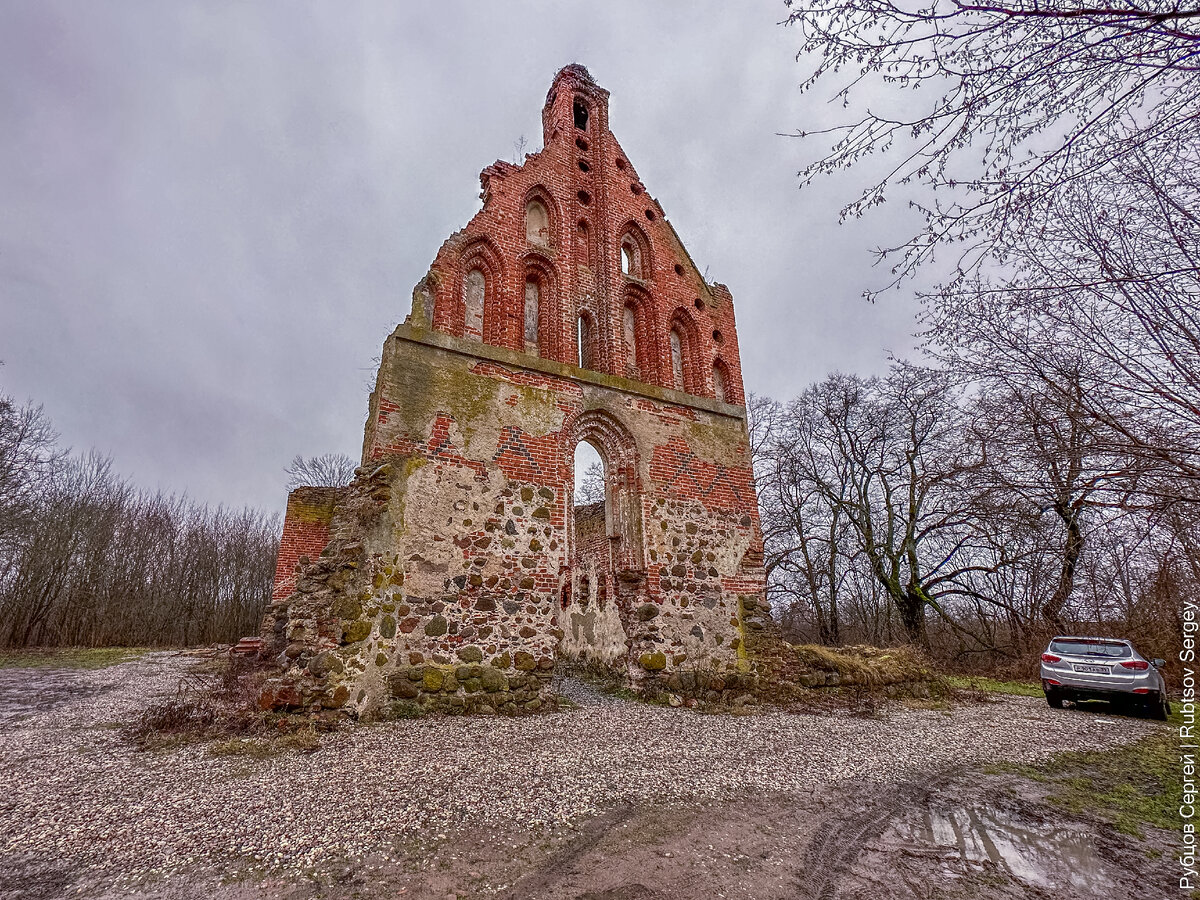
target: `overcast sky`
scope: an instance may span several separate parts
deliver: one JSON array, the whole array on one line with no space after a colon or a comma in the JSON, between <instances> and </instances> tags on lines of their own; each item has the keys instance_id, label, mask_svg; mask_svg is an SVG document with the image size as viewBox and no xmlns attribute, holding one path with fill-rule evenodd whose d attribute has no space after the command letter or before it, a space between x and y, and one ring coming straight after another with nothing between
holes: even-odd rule
<instances>
[{"instance_id":1,"label":"overcast sky","mask_svg":"<svg viewBox=\"0 0 1200 900\"><path fill-rule=\"evenodd\" d=\"M540 112L550 81L561 65L581 62L611 94L610 125L701 268L734 292L746 389L785 398L835 369L875 374L912 346L914 301L902 293L870 306L859 295L884 279L868 251L903 238L914 223L901 208L839 227L836 213L866 175L855 172L801 191L796 175L810 149L779 134L834 121L826 92L800 94L808 68L794 59L798 35L778 24L787 12L781 0L633 3L245 2L3 0L0 11L0 392L40 402L68 444L112 453L117 469L141 485L190 494L208 502L283 509L286 462L295 454L359 453L374 361L442 241L478 210L478 172L497 158L510 159L521 136L540 149Z\"/></svg>"}]
</instances>

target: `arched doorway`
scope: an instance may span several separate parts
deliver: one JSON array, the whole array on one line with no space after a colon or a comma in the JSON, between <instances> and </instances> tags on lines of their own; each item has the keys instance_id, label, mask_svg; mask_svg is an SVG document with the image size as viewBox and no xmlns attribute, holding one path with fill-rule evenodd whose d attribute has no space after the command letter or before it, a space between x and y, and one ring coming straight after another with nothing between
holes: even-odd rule
<instances>
[{"instance_id":1,"label":"arched doorway","mask_svg":"<svg viewBox=\"0 0 1200 900\"><path fill-rule=\"evenodd\" d=\"M589 411L579 415L567 430L567 464L573 501L567 523L568 559L561 586L560 612L563 635L559 648L562 655L605 666L624 666L629 648L627 624L644 585L640 492L636 446L631 434L613 415L602 411Z\"/></svg>"}]
</instances>

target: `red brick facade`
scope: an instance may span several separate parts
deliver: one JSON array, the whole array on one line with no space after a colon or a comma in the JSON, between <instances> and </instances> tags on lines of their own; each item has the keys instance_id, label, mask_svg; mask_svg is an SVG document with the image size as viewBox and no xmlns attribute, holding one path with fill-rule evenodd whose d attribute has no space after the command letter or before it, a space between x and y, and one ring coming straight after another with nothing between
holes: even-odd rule
<instances>
[{"instance_id":1,"label":"red brick facade","mask_svg":"<svg viewBox=\"0 0 1200 900\"><path fill-rule=\"evenodd\" d=\"M675 388L669 333L675 328L680 337L685 392L715 399L714 368L723 373L725 401L738 405L745 403L732 298L725 285L706 283L656 201L650 197L628 157L608 127L608 92L595 84L582 66L567 66L554 80L543 112L544 150L528 156L522 167L498 161L481 173L483 209L441 247L431 269L434 329L459 337L465 336L465 281L473 269L484 273L483 341L524 352L526 283L531 280L539 285L538 356L579 366L577 324L581 316L589 320L592 364L583 367L668 388ZM542 243L529 240L527 209L537 201L548 213L548 233ZM625 339L626 306L633 311L633 348ZM576 104L586 107L586 123L575 122ZM624 264L622 244L632 248Z\"/></svg>"},{"instance_id":2,"label":"red brick facade","mask_svg":"<svg viewBox=\"0 0 1200 900\"><path fill-rule=\"evenodd\" d=\"M336 488L301 487L291 492L288 498L274 581L272 599L279 600L286 598L295 587L295 570L302 557L316 559L328 544L330 537L330 528L336 500L342 489Z\"/></svg>"}]
</instances>

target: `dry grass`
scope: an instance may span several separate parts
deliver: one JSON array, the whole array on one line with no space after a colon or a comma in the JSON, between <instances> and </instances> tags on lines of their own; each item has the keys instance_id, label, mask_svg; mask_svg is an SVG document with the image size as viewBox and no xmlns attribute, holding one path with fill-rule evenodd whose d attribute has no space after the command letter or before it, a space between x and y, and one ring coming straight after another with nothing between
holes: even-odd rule
<instances>
[{"instance_id":1,"label":"dry grass","mask_svg":"<svg viewBox=\"0 0 1200 900\"><path fill-rule=\"evenodd\" d=\"M867 646L853 646L834 648L817 645L800 645L792 648L800 660L812 669L837 672L843 680L870 688L888 684L916 681L933 681L937 679L927 658L914 647L879 648Z\"/></svg>"},{"instance_id":2,"label":"dry grass","mask_svg":"<svg viewBox=\"0 0 1200 900\"><path fill-rule=\"evenodd\" d=\"M127 732L132 741L142 750L167 750L199 742L211 742L210 753L217 755L239 755L262 758L288 750L313 752L319 744L318 730L328 730L333 726L328 721L261 710L257 702L267 673L256 659L241 657L225 657L208 661L204 667L181 678L174 696L148 707Z\"/></svg>"},{"instance_id":3,"label":"dry grass","mask_svg":"<svg viewBox=\"0 0 1200 900\"><path fill-rule=\"evenodd\" d=\"M309 753L315 752L320 747L320 735L312 725L291 731L271 733L263 737L237 737L215 742L208 747L208 754L215 756L238 756L259 759L265 759L290 751Z\"/></svg>"}]
</instances>

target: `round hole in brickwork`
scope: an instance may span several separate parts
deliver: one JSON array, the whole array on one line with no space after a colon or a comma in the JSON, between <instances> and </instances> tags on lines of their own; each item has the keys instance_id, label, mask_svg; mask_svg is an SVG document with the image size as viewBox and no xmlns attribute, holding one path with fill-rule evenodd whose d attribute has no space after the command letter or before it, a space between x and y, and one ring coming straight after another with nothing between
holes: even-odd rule
<instances>
[{"instance_id":1,"label":"round hole in brickwork","mask_svg":"<svg viewBox=\"0 0 1200 900\"><path fill-rule=\"evenodd\" d=\"M685 273L682 266L677 263L674 268L676 275L681 276Z\"/></svg>"},{"instance_id":2,"label":"round hole in brickwork","mask_svg":"<svg viewBox=\"0 0 1200 900\"><path fill-rule=\"evenodd\" d=\"M578 148L582 151L587 152L589 148L588 142L582 138L577 138L575 142Z\"/></svg>"},{"instance_id":3,"label":"round hole in brickwork","mask_svg":"<svg viewBox=\"0 0 1200 900\"><path fill-rule=\"evenodd\" d=\"M578 166L581 171L587 173L590 169L588 163L584 160L580 159L578 162Z\"/></svg>"},{"instance_id":4,"label":"round hole in brickwork","mask_svg":"<svg viewBox=\"0 0 1200 900\"><path fill-rule=\"evenodd\" d=\"M577 195L578 201L583 205L589 205L591 200L590 194L586 191L579 191Z\"/></svg>"},{"instance_id":5,"label":"round hole in brickwork","mask_svg":"<svg viewBox=\"0 0 1200 900\"><path fill-rule=\"evenodd\" d=\"M639 195L642 191L641 186L635 183L630 186L631 193L635 195Z\"/></svg>"},{"instance_id":6,"label":"round hole in brickwork","mask_svg":"<svg viewBox=\"0 0 1200 900\"><path fill-rule=\"evenodd\" d=\"M647 209L645 213L646 218L650 221L654 221L656 219L656 215L653 210Z\"/></svg>"},{"instance_id":7,"label":"round hole in brickwork","mask_svg":"<svg viewBox=\"0 0 1200 900\"><path fill-rule=\"evenodd\" d=\"M618 170L624 170L627 164L625 159L618 157L615 162L615 164Z\"/></svg>"},{"instance_id":8,"label":"round hole in brickwork","mask_svg":"<svg viewBox=\"0 0 1200 900\"><path fill-rule=\"evenodd\" d=\"M702 310L705 308L705 304L701 298L697 297L694 301L694 305L697 310Z\"/></svg>"},{"instance_id":9,"label":"round hole in brickwork","mask_svg":"<svg viewBox=\"0 0 1200 900\"><path fill-rule=\"evenodd\" d=\"M723 344L723 336L720 330L718 329L714 330L712 334L713 340L716 344Z\"/></svg>"}]
</instances>

